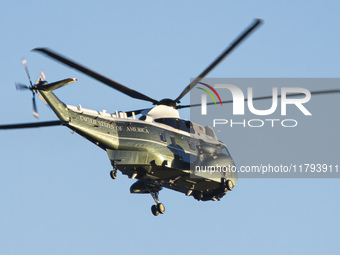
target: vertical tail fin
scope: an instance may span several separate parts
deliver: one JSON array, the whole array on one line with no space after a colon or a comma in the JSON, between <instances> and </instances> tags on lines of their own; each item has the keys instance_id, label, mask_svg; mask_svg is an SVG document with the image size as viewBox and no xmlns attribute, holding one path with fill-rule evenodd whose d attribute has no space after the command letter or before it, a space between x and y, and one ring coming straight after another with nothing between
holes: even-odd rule
<instances>
[{"instance_id":1,"label":"vertical tail fin","mask_svg":"<svg viewBox=\"0 0 340 255\"><path fill-rule=\"evenodd\" d=\"M51 108L62 122L66 122L69 121L69 115L68 110L65 104L58 99L52 91L56 89L74 82L78 80L74 78L68 78L70 79L66 79L56 82L52 83L42 82L42 83L35 86L35 88L41 95L46 102Z\"/></svg>"}]
</instances>

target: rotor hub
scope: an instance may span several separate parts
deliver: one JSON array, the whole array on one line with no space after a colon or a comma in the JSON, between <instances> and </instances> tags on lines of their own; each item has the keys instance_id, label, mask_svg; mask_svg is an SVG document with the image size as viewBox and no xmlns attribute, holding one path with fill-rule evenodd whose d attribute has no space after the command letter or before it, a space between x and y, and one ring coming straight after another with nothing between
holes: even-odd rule
<instances>
[{"instance_id":1,"label":"rotor hub","mask_svg":"<svg viewBox=\"0 0 340 255\"><path fill-rule=\"evenodd\" d=\"M161 100L156 104L159 105L164 105L169 106L175 108L177 103L176 102L175 100L167 98Z\"/></svg>"}]
</instances>

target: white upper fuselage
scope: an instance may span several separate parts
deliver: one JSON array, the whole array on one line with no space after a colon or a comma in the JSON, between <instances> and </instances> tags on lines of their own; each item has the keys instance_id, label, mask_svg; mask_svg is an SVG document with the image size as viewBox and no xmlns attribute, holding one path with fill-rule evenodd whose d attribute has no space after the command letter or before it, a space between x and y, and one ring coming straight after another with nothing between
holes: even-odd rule
<instances>
[{"instance_id":1,"label":"white upper fuselage","mask_svg":"<svg viewBox=\"0 0 340 255\"><path fill-rule=\"evenodd\" d=\"M171 126L166 124L161 123L157 120L164 119L180 119L179 112L172 107L163 105L159 105L154 107L150 109L147 109L142 112L143 118L137 119L135 118L135 114L132 114L132 117L127 117L127 113L123 112L108 113L104 110L101 112L94 110L87 109L83 108L79 105L78 107L69 105L67 106L70 110L86 115L108 120L121 122L142 123L146 122L151 125L155 126L193 138L200 139L206 142L215 143L220 143L211 127L204 127L198 124L190 122L195 132L193 133L189 133L180 129ZM210 131L208 136L207 131Z\"/></svg>"}]
</instances>

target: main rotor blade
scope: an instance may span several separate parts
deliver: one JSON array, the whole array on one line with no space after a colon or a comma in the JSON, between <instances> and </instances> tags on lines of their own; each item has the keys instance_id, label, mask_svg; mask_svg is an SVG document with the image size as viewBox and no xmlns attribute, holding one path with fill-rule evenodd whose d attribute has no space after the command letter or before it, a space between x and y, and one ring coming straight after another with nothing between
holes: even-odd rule
<instances>
[{"instance_id":1,"label":"main rotor blade","mask_svg":"<svg viewBox=\"0 0 340 255\"><path fill-rule=\"evenodd\" d=\"M186 95L196 84L198 82L201 80L212 70L233 50L236 46L242 42L242 40L246 38L262 21L261 19L255 19L254 24L250 27L244 32L228 47L220 54L220 56L215 59L203 72L190 83L174 101L178 103L180 99Z\"/></svg>"},{"instance_id":2,"label":"main rotor blade","mask_svg":"<svg viewBox=\"0 0 340 255\"><path fill-rule=\"evenodd\" d=\"M312 95L325 94L340 93L340 89L336 89L332 90L328 90L314 91L310 92ZM202 105L200 104L194 104L192 105L180 105L176 107L176 109L180 109L192 107L197 107ZM272 99L272 96L264 96L262 97L256 97L252 99L253 101L269 99ZM287 94L286 97L293 97L302 96L305 94L301 93L293 93L291 94ZM227 101L222 101L222 104L233 103L233 100L229 100ZM216 103L212 102L211 103L207 103L207 105L213 105ZM244 101L248 101L247 97L246 99L245 97ZM278 95L278 98L281 98L281 95Z\"/></svg>"},{"instance_id":3,"label":"main rotor blade","mask_svg":"<svg viewBox=\"0 0 340 255\"><path fill-rule=\"evenodd\" d=\"M26 123L14 124L4 125L0 125L0 130L15 129L32 128L46 127L53 126L58 126L62 125L62 122L60 121L46 121L48 122L44 122Z\"/></svg>"},{"instance_id":4,"label":"main rotor blade","mask_svg":"<svg viewBox=\"0 0 340 255\"><path fill-rule=\"evenodd\" d=\"M71 60L61 55L46 48L35 48L37 49L33 49L33 51L37 51L43 53L48 56L56 60L89 76L125 94L133 98L151 102L154 104L158 104L158 101L143 94L130 88L123 85L94 71Z\"/></svg>"}]
</instances>

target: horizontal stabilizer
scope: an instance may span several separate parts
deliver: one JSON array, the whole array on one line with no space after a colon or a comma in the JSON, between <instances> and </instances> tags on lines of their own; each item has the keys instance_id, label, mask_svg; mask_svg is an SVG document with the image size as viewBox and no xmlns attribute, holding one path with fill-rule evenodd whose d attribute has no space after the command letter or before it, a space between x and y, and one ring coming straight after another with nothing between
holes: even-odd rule
<instances>
[{"instance_id":1,"label":"horizontal stabilizer","mask_svg":"<svg viewBox=\"0 0 340 255\"><path fill-rule=\"evenodd\" d=\"M37 89L43 91L52 91L61 87L67 85L76 81L78 80L74 78L69 78L56 82L50 83L46 83L42 85L38 85Z\"/></svg>"}]
</instances>

